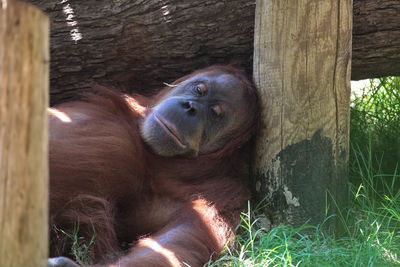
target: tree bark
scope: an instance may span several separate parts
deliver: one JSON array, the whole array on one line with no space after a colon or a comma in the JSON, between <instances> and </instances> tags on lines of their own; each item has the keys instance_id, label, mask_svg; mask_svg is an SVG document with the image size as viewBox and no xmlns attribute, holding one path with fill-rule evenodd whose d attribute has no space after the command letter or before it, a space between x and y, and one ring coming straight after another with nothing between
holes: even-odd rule
<instances>
[{"instance_id":1,"label":"tree bark","mask_svg":"<svg viewBox=\"0 0 400 267\"><path fill-rule=\"evenodd\" d=\"M151 93L162 86L164 82L169 82L193 70L212 64L239 61L252 74L254 19L255 2L246 0L198 0L194 1L174 0L121 0L117 1L95 0L80 1L76 0L49 1L45 0L29 0L51 16L51 89L52 103L60 102L75 96L77 90L88 88L88 84L94 81L124 87L128 91L138 91L144 93ZM354 0L354 43L352 73L352 79L358 79L390 75L400 75L400 21L397 16L400 12L400 0Z\"/></svg>"},{"instance_id":2,"label":"tree bark","mask_svg":"<svg viewBox=\"0 0 400 267\"><path fill-rule=\"evenodd\" d=\"M271 0L257 0L254 45L254 78L260 92L263 110L262 115L263 127L257 136L256 153L252 170L255 188L260 198L266 197L267 206L266 211L273 226L281 223L299 225L310 223L314 225L322 223L326 215L326 210L335 208L334 202L341 208L346 196L349 133L350 79L352 24L352 0L326 0L322 1L306 0L291 1Z\"/></svg>"},{"instance_id":3,"label":"tree bark","mask_svg":"<svg viewBox=\"0 0 400 267\"><path fill-rule=\"evenodd\" d=\"M48 255L48 189L47 116L49 76L49 20L42 12L30 5L14 1L0 1L0 266L14 267L25 266L45 266Z\"/></svg>"}]
</instances>

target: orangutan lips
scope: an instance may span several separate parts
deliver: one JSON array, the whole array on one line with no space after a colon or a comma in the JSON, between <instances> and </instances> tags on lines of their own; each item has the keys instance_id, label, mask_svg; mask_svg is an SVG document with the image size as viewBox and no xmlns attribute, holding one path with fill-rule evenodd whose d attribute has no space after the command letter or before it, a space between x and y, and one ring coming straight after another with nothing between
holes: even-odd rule
<instances>
[{"instance_id":1,"label":"orangutan lips","mask_svg":"<svg viewBox=\"0 0 400 267\"><path fill-rule=\"evenodd\" d=\"M182 148L186 149L187 147L188 146L184 145L178 132L176 129L176 127L169 122L163 118L157 115L154 115L155 118L166 132L168 135L172 137L172 138L175 142L178 145Z\"/></svg>"}]
</instances>

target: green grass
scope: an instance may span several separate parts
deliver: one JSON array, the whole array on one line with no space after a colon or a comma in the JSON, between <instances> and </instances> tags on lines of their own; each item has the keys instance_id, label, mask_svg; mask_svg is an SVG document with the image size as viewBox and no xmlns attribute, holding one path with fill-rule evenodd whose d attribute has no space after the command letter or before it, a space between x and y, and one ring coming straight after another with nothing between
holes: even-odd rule
<instances>
[{"instance_id":1,"label":"green grass","mask_svg":"<svg viewBox=\"0 0 400 267\"><path fill-rule=\"evenodd\" d=\"M360 90L352 96L350 128L350 139L352 143L358 145L363 153L367 155L373 151L373 160L372 165L376 168L380 167L383 172L390 173L392 172L400 156L400 77L387 77L383 78L370 80L370 85ZM354 155L350 155L350 166L356 164L356 160L354 159Z\"/></svg>"},{"instance_id":2,"label":"green grass","mask_svg":"<svg viewBox=\"0 0 400 267\"><path fill-rule=\"evenodd\" d=\"M91 264L91 260L89 256L91 250L95 242L95 234L93 235L89 241L88 241L84 239L79 236L79 223L75 224L74 229L72 233L68 233L60 228L60 231L72 241L72 244L70 254L71 258L75 260L76 262L82 266L86 266L90 264ZM93 231L95 230L93 226Z\"/></svg>"}]
</instances>

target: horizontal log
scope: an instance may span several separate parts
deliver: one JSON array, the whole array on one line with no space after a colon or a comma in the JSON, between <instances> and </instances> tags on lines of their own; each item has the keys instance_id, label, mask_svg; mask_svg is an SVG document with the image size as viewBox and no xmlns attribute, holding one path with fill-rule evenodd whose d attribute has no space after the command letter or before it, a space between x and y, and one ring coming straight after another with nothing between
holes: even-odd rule
<instances>
[{"instance_id":1,"label":"horizontal log","mask_svg":"<svg viewBox=\"0 0 400 267\"><path fill-rule=\"evenodd\" d=\"M356 80L375 77L391 76L400 76L400 1L396 0L355 0L353 8L353 46L352 69L352 79Z\"/></svg>"},{"instance_id":2,"label":"horizontal log","mask_svg":"<svg viewBox=\"0 0 400 267\"><path fill-rule=\"evenodd\" d=\"M128 91L138 91L144 93L151 93L166 83L191 71L211 64L238 61L252 74L252 65L255 2L246 0L199 0L195 1L173 0L123 0L117 1L95 0L66 0L58 1L30 0L50 16L51 20L51 97L52 103L63 101L75 95L77 90L88 88L88 84L92 82L108 83L125 88ZM352 76L353 80L390 75L400 75L400 21L397 16L400 12L400 0L354 0L354 18Z\"/></svg>"}]
</instances>

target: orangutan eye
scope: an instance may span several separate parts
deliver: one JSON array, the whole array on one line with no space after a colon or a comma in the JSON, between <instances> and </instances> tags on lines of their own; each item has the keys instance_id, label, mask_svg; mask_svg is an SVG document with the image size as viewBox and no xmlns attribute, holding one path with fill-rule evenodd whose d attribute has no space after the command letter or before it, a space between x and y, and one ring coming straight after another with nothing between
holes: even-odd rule
<instances>
[{"instance_id":1,"label":"orangutan eye","mask_svg":"<svg viewBox=\"0 0 400 267\"><path fill-rule=\"evenodd\" d=\"M212 107L211 108L212 112L215 116L220 117L223 115L223 110L221 106L220 105L216 105Z\"/></svg>"},{"instance_id":2,"label":"orangutan eye","mask_svg":"<svg viewBox=\"0 0 400 267\"><path fill-rule=\"evenodd\" d=\"M207 94L207 89L205 85L203 84L197 84L196 86L195 84L194 90L199 96L203 96Z\"/></svg>"}]
</instances>

